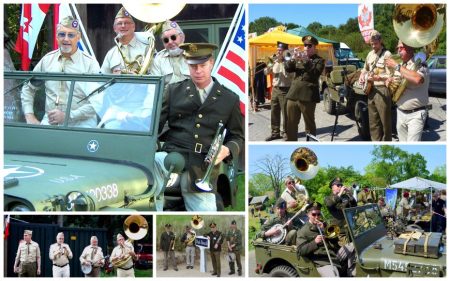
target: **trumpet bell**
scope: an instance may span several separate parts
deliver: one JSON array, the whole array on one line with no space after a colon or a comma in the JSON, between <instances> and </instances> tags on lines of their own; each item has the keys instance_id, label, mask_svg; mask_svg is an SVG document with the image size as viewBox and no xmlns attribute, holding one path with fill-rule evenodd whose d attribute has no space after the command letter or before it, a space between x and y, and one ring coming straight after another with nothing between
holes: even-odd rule
<instances>
[{"instance_id":1,"label":"trumpet bell","mask_svg":"<svg viewBox=\"0 0 450 281\"><path fill-rule=\"evenodd\" d=\"M177 3L177 1L169 1L158 3L143 3L136 1L123 2L124 8L134 17L139 20L148 23L157 23L162 22L171 18L176 15L184 8L185 4L181 3Z\"/></svg>"},{"instance_id":2,"label":"trumpet bell","mask_svg":"<svg viewBox=\"0 0 450 281\"><path fill-rule=\"evenodd\" d=\"M143 216L137 215L131 215L126 218L123 224L124 231L128 238L132 239L133 240L139 240L145 237L148 231L149 226L148 225L147 221Z\"/></svg>"},{"instance_id":3,"label":"trumpet bell","mask_svg":"<svg viewBox=\"0 0 450 281\"><path fill-rule=\"evenodd\" d=\"M439 34L444 24L445 16L445 4L400 4L395 6L393 18L393 24L395 32L401 41L407 45L416 48L425 46L433 42Z\"/></svg>"},{"instance_id":4,"label":"trumpet bell","mask_svg":"<svg viewBox=\"0 0 450 281\"><path fill-rule=\"evenodd\" d=\"M291 169L294 174L298 177L303 180L308 180L314 178L317 173L319 169L318 159L314 152L308 148L304 147L299 147L291 154L290 163Z\"/></svg>"},{"instance_id":5,"label":"trumpet bell","mask_svg":"<svg viewBox=\"0 0 450 281\"><path fill-rule=\"evenodd\" d=\"M192 228L197 229L197 230L203 228L204 224L204 221L201 216L198 215L194 215L196 216L193 216L191 220L191 224Z\"/></svg>"}]
</instances>

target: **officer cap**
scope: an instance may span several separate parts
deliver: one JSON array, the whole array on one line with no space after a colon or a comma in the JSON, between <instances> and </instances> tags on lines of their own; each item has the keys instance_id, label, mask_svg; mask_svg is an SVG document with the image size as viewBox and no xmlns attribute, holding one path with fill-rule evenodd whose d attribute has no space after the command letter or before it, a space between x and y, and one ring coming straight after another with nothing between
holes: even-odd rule
<instances>
[{"instance_id":1,"label":"officer cap","mask_svg":"<svg viewBox=\"0 0 450 281\"><path fill-rule=\"evenodd\" d=\"M211 228L215 228L216 227L216 223L215 222L211 222L209 226Z\"/></svg>"},{"instance_id":2,"label":"officer cap","mask_svg":"<svg viewBox=\"0 0 450 281\"><path fill-rule=\"evenodd\" d=\"M185 226L186 229L190 229L191 227L188 225Z\"/></svg>"},{"instance_id":3,"label":"officer cap","mask_svg":"<svg viewBox=\"0 0 450 281\"><path fill-rule=\"evenodd\" d=\"M123 239L124 239L124 236L119 233L118 233L116 237L116 240Z\"/></svg>"},{"instance_id":4,"label":"officer cap","mask_svg":"<svg viewBox=\"0 0 450 281\"><path fill-rule=\"evenodd\" d=\"M200 64L206 62L212 55L214 50L218 48L218 46L214 44L206 43L184 43L179 46L180 48L184 50L183 55L186 60L187 64Z\"/></svg>"},{"instance_id":5,"label":"officer cap","mask_svg":"<svg viewBox=\"0 0 450 281\"><path fill-rule=\"evenodd\" d=\"M64 18L59 22L60 25L65 27L67 28L74 29L78 31L80 30L79 27L79 21L71 16L68 16Z\"/></svg>"},{"instance_id":6,"label":"officer cap","mask_svg":"<svg viewBox=\"0 0 450 281\"><path fill-rule=\"evenodd\" d=\"M24 234L28 235L32 235L32 231L30 230L24 230Z\"/></svg>"},{"instance_id":7,"label":"officer cap","mask_svg":"<svg viewBox=\"0 0 450 281\"><path fill-rule=\"evenodd\" d=\"M180 27L177 23L178 22L168 20L166 21L165 21L162 27L162 33L163 33L169 30L173 29L177 30L178 33L183 33L182 29Z\"/></svg>"},{"instance_id":8,"label":"officer cap","mask_svg":"<svg viewBox=\"0 0 450 281\"><path fill-rule=\"evenodd\" d=\"M237 224L235 220L232 220L231 225L236 225Z\"/></svg>"},{"instance_id":9,"label":"officer cap","mask_svg":"<svg viewBox=\"0 0 450 281\"><path fill-rule=\"evenodd\" d=\"M171 225L172 224L169 223L165 224L165 227L171 227Z\"/></svg>"},{"instance_id":10,"label":"officer cap","mask_svg":"<svg viewBox=\"0 0 450 281\"><path fill-rule=\"evenodd\" d=\"M333 185L337 185L341 184L342 186L342 181L340 177L338 177L334 178L331 182L330 181L329 188L332 188Z\"/></svg>"},{"instance_id":11,"label":"officer cap","mask_svg":"<svg viewBox=\"0 0 450 281\"><path fill-rule=\"evenodd\" d=\"M310 202L306 208L305 211L307 212L311 211L316 210L320 211L322 206L319 202Z\"/></svg>"},{"instance_id":12,"label":"officer cap","mask_svg":"<svg viewBox=\"0 0 450 281\"><path fill-rule=\"evenodd\" d=\"M302 37L302 42L305 44L310 44L317 45L319 44L318 40L314 37L309 35L307 36Z\"/></svg>"},{"instance_id":13,"label":"officer cap","mask_svg":"<svg viewBox=\"0 0 450 281\"><path fill-rule=\"evenodd\" d=\"M128 18L132 20L133 22L133 19L129 13L128 10L127 12L123 6L118 12L115 18L115 19L120 18Z\"/></svg>"},{"instance_id":14,"label":"officer cap","mask_svg":"<svg viewBox=\"0 0 450 281\"><path fill-rule=\"evenodd\" d=\"M288 44L278 41L277 44L277 48L283 50L288 50Z\"/></svg>"},{"instance_id":15,"label":"officer cap","mask_svg":"<svg viewBox=\"0 0 450 281\"><path fill-rule=\"evenodd\" d=\"M381 40L382 38L381 34L376 30L373 30L370 34L370 39L373 40Z\"/></svg>"},{"instance_id":16,"label":"officer cap","mask_svg":"<svg viewBox=\"0 0 450 281\"><path fill-rule=\"evenodd\" d=\"M280 198L276 201L275 206L281 209L285 209L287 205L286 201L282 198Z\"/></svg>"}]
</instances>

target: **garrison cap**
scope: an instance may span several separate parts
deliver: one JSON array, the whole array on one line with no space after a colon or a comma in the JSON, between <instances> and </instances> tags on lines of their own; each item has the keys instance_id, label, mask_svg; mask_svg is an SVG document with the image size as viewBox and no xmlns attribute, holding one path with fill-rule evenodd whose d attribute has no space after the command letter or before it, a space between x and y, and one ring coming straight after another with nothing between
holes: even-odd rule
<instances>
[{"instance_id":1,"label":"garrison cap","mask_svg":"<svg viewBox=\"0 0 450 281\"><path fill-rule=\"evenodd\" d=\"M310 44L317 45L319 44L318 40L314 37L309 35L307 36L302 37L302 42L305 44Z\"/></svg>"},{"instance_id":2,"label":"garrison cap","mask_svg":"<svg viewBox=\"0 0 450 281\"><path fill-rule=\"evenodd\" d=\"M232 220L231 225L236 225L237 224L235 220Z\"/></svg>"},{"instance_id":3,"label":"garrison cap","mask_svg":"<svg viewBox=\"0 0 450 281\"><path fill-rule=\"evenodd\" d=\"M191 227L188 225L185 226L186 229L190 229Z\"/></svg>"},{"instance_id":4,"label":"garrison cap","mask_svg":"<svg viewBox=\"0 0 450 281\"><path fill-rule=\"evenodd\" d=\"M169 223L165 224L165 227L169 227L173 226Z\"/></svg>"},{"instance_id":5,"label":"garrison cap","mask_svg":"<svg viewBox=\"0 0 450 281\"><path fill-rule=\"evenodd\" d=\"M60 25L65 27L68 28L74 29L78 31L80 31L79 26L79 21L71 16L68 16L64 18L59 22Z\"/></svg>"},{"instance_id":6,"label":"garrison cap","mask_svg":"<svg viewBox=\"0 0 450 281\"><path fill-rule=\"evenodd\" d=\"M173 29L177 30L178 33L183 33L182 29L180 27L177 23L178 22L168 20L166 21L165 21L162 27L162 33L163 33L169 30Z\"/></svg>"},{"instance_id":7,"label":"garrison cap","mask_svg":"<svg viewBox=\"0 0 450 281\"><path fill-rule=\"evenodd\" d=\"M307 212L315 210L319 210L320 212L322 205L318 202L310 202L306 208L305 211Z\"/></svg>"},{"instance_id":8,"label":"garrison cap","mask_svg":"<svg viewBox=\"0 0 450 281\"><path fill-rule=\"evenodd\" d=\"M132 20L133 20L133 19L129 13L128 10L127 12L123 6L118 12L115 18L115 19L120 18L128 18Z\"/></svg>"},{"instance_id":9,"label":"garrison cap","mask_svg":"<svg viewBox=\"0 0 450 281\"><path fill-rule=\"evenodd\" d=\"M373 30L370 35L370 39L373 40L381 40L382 38L381 34L376 30Z\"/></svg>"},{"instance_id":10,"label":"garrison cap","mask_svg":"<svg viewBox=\"0 0 450 281\"><path fill-rule=\"evenodd\" d=\"M277 44L277 48L280 49L284 50L288 50L288 44L278 41Z\"/></svg>"},{"instance_id":11,"label":"garrison cap","mask_svg":"<svg viewBox=\"0 0 450 281\"><path fill-rule=\"evenodd\" d=\"M215 222L211 222L209 226L211 228L215 228L216 227L216 223Z\"/></svg>"},{"instance_id":12,"label":"garrison cap","mask_svg":"<svg viewBox=\"0 0 450 281\"><path fill-rule=\"evenodd\" d=\"M30 230L24 230L24 234L28 235L32 235L32 231Z\"/></svg>"},{"instance_id":13,"label":"garrison cap","mask_svg":"<svg viewBox=\"0 0 450 281\"><path fill-rule=\"evenodd\" d=\"M116 240L123 239L124 239L124 236L119 233L118 233L116 237Z\"/></svg>"},{"instance_id":14,"label":"garrison cap","mask_svg":"<svg viewBox=\"0 0 450 281\"><path fill-rule=\"evenodd\" d=\"M341 178L339 177L334 178L330 183L329 186L331 189L333 185L343 184Z\"/></svg>"},{"instance_id":15,"label":"garrison cap","mask_svg":"<svg viewBox=\"0 0 450 281\"><path fill-rule=\"evenodd\" d=\"M282 198L280 198L276 201L275 206L281 209L285 209L287 205L286 201Z\"/></svg>"},{"instance_id":16,"label":"garrison cap","mask_svg":"<svg viewBox=\"0 0 450 281\"><path fill-rule=\"evenodd\" d=\"M214 50L218 48L218 46L214 44L206 43L184 43L179 46L180 48L184 50L183 55L186 60L187 64L200 64L206 62L212 55Z\"/></svg>"}]
</instances>

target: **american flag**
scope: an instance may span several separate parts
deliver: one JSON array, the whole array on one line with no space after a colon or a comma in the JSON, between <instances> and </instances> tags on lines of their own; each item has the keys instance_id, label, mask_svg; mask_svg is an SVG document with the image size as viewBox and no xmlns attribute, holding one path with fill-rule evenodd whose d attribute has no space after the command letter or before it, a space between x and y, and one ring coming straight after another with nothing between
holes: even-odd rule
<instances>
[{"instance_id":1,"label":"american flag","mask_svg":"<svg viewBox=\"0 0 450 281\"><path fill-rule=\"evenodd\" d=\"M245 58L247 57L246 46L246 41L245 12L244 5L240 4L237 10L229 31L220 52L212 75L222 84L231 90L239 96L241 113L245 116L247 99L246 96L246 86L245 79L247 78L246 71L246 62Z\"/></svg>"}]
</instances>

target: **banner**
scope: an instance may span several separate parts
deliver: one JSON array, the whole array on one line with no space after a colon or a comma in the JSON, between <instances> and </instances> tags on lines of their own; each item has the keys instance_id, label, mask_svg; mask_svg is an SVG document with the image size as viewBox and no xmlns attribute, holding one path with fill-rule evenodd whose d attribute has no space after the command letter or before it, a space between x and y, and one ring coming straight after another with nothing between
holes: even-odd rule
<instances>
[{"instance_id":1,"label":"banner","mask_svg":"<svg viewBox=\"0 0 450 281\"><path fill-rule=\"evenodd\" d=\"M395 212L396 203L397 199L397 189L387 189L386 187L385 192L385 202L386 204L389 209L394 211Z\"/></svg>"},{"instance_id":2,"label":"banner","mask_svg":"<svg viewBox=\"0 0 450 281\"><path fill-rule=\"evenodd\" d=\"M359 4L358 9L358 18L359 28L364 39L366 43L369 43L370 39L370 35L371 33L374 29L374 22L373 5L371 4Z\"/></svg>"},{"instance_id":3,"label":"banner","mask_svg":"<svg viewBox=\"0 0 450 281\"><path fill-rule=\"evenodd\" d=\"M247 98L246 95L246 82L247 77L246 70L246 62L245 58L247 57L246 48L246 39L245 12L244 5L240 4L237 10L234 18L231 24L226 38L222 47L215 65L212 74L219 82L239 96L240 102L240 107L242 115L245 115Z\"/></svg>"},{"instance_id":4,"label":"banner","mask_svg":"<svg viewBox=\"0 0 450 281\"><path fill-rule=\"evenodd\" d=\"M21 69L25 71L29 70L33 53L37 40L42 25L46 15L51 5L49 4L22 4L22 9L20 21L19 35L16 42L15 49L17 52L21 54Z\"/></svg>"}]
</instances>

